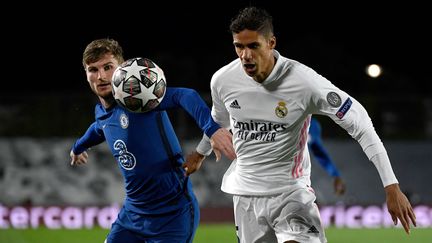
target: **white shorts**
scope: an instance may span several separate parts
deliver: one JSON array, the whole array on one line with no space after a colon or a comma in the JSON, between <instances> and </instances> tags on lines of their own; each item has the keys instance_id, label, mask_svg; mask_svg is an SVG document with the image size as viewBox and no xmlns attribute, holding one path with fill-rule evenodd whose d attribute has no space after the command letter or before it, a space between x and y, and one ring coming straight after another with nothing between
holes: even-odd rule
<instances>
[{"instance_id":1,"label":"white shorts","mask_svg":"<svg viewBox=\"0 0 432 243\"><path fill-rule=\"evenodd\" d=\"M291 240L303 243L327 243L325 236L324 229L321 222L318 208L315 203L316 197L312 188L306 187L293 190L295 191L269 196L253 196L233 195L235 221L239 243L271 243L276 242L280 243Z\"/></svg>"}]
</instances>

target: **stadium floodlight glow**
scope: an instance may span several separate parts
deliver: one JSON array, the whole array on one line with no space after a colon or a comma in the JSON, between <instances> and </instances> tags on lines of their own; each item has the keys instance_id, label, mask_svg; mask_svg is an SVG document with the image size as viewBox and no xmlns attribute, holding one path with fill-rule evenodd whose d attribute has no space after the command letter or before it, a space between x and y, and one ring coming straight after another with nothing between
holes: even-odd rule
<instances>
[{"instance_id":1,"label":"stadium floodlight glow","mask_svg":"<svg viewBox=\"0 0 432 243\"><path fill-rule=\"evenodd\" d=\"M366 72L370 77L375 78L376 78L380 76L382 72L382 69L379 65L375 64L371 64L367 66L366 71Z\"/></svg>"}]
</instances>

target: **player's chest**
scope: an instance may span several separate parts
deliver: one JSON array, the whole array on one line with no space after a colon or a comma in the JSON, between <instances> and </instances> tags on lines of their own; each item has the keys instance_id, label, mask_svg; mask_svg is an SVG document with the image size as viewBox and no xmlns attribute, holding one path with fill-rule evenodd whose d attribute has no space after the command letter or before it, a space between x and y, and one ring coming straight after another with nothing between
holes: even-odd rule
<instances>
[{"instance_id":1,"label":"player's chest","mask_svg":"<svg viewBox=\"0 0 432 243\"><path fill-rule=\"evenodd\" d=\"M290 125L305 117L304 110L299 104L299 101L292 96L285 92L271 92L257 88L251 88L249 89L244 89L239 92L234 92L227 94L224 100L224 104L230 115L234 120L241 121L248 121L252 120L261 121L266 121Z\"/></svg>"},{"instance_id":2,"label":"player's chest","mask_svg":"<svg viewBox=\"0 0 432 243\"><path fill-rule=\"evenodd\" d=\"M132 113L126 112L122 110L117 110L108 116L98 119L99 124L107 140L111 140L114 141L119 139L124 140L129 140L128 138L136 136L143 138L149 137L154 130L154 132L158 131L158 125L155 114L153 112L145 113Z\"/></svg>"}]
</instances>

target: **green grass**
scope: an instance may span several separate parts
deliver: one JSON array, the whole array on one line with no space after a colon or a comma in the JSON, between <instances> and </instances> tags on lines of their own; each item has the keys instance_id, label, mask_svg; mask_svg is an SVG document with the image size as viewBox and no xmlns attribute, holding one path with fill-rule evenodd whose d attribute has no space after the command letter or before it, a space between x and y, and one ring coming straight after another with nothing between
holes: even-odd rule
<instances>
[{"instance_id":1,"label":"green grass","mask_svg":"<svg viewBox=\"0 0 432 243\"><path fill-rule=\"evenodd\" d=\"M389 228L367 229L354 229L328 228L326 231L326 235L329 243L362 243L366 242L371 243L426 243L431 242L432 236L432 228L416 228L411 230L411 234L408 236L402 228Z\"/></svg>"},{"instance_id":2,"label":"green grass","mask_svg":"<svg viewBox=\"0 0 432 243\"><path fill-rule=\"evenodd\" d=\"M410 235L406 235L403 229L397 228L381 229L344 229L328 228L326 232L329 243L362 243L366 242L371 243L421 243L432 242L432 228L413 228ZM103 243L108 231L104 229L80 230L67 230L63 229L55 230L51 230L42 228L37 230L32 229L20 230L16 229L0 230L0 243L74 243L78 242L83 243ZM201 224L197 231L194 243L224 243L237 242L233 224Z\"/></svg>"}]
</instances>

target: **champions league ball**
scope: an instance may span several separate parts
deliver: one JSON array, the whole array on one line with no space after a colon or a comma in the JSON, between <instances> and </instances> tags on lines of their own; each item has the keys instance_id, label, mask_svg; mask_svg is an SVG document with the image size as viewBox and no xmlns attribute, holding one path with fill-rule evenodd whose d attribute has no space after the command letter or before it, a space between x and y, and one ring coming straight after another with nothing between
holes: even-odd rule
<instances>
[{"instance_id":1,"label":"champions league ball","mask_svg":"<svg viewBox=\"0 0 432 243\"><path fill-rule=\"evenodd\" d=\"M166 81L163 70L157 66L154 62L146 58L136 57L138 58L132 58L127 60L118 67L114 72L112 78L112 92L115 99L118 104L129 111L138 113L149 111L157 107L164 97L166 89Z\"/></svg>"}]
</instances>

